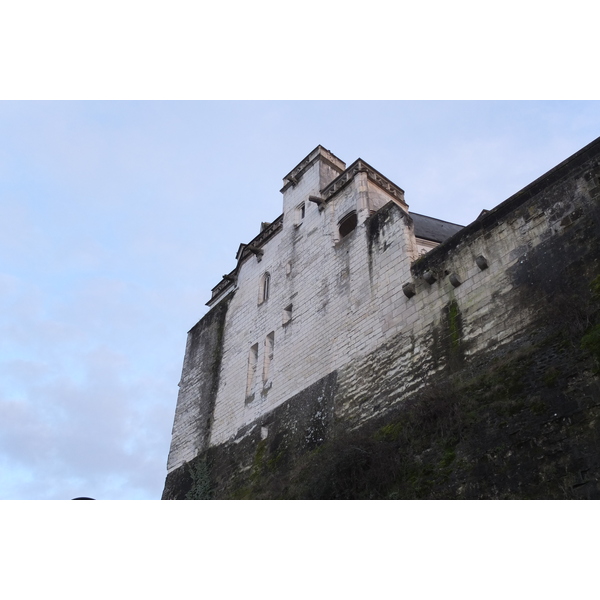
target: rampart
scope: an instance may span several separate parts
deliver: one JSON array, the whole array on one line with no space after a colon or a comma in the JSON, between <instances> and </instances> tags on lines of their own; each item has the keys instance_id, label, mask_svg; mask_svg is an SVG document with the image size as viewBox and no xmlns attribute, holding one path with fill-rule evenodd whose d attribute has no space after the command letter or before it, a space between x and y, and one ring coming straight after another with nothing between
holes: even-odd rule
<instances>
[{"instance_id":1,"label":"rampart","mask_svg":"<svg viewBox=\"0 0 600 600\"><path fill-rule=\"evenodd\" d=\"M416 251L414 225L402 202L391 200L366 210L351 237L335 240L335 223L372 183L357 170L354 185L345 180L335 207L315 210L299 228L284 214L282 231L258 261L251 257L237 274L237 289L214 307L189 334L171 455L184 457L184 463L171 465L163 497L334 498L449 498L598 497L600 493L600 398L597 373L600 354L600 206L600 140L594 142L420 258ZM228 393L246 386L247 349L269 331L274 331L273 376L250 398ZM256 286L242 283L260 280L264 261L269 266L273 289L272 314L256 306ZM290 323L274 323L288 303L294 310ZM304 276L290 278L289 265Z\"/></svg>"}]
</instances>

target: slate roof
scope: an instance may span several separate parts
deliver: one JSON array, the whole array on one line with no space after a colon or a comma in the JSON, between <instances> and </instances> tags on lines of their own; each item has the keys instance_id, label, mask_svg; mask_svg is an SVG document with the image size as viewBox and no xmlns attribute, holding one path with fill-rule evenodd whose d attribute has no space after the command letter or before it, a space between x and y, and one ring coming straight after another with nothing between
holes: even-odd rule
<instances>
[{"instance_id":1,"label":"slate roof","mask_svg":"<svg viewBox=\"0 0 600 600\"><path fill-rule=\"evenodd\" d=\"M441 243L462 229L465 226L451 223L430 217L411 212L409 213L413 220L414 226L415 237L435 242Z\"/></svg>"}]
</instances>

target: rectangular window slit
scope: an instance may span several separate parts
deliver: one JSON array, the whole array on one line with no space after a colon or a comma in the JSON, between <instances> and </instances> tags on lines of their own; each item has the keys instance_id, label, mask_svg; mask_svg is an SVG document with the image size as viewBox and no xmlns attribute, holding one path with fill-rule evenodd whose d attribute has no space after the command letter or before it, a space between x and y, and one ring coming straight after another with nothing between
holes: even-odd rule
<instances>
[{"instance_id":1,"label":"rectangular window slit","mask_svg":"<svg viewBox=\"0 0 600 600\"><path fill-rule=\"evenodd\" d=\"M265 342L265 350L263 372L263 383L265 383L269 380L271 368L271 364L273 359L274 351L274 332L270 332L266 337Z\"/></svg>"},{"instance_id":2,"label":"rectangular window slit","mask_svg":"<svg viewBox=\"0 0 600 600\"><path fill-rule=\"evenodd\" d=\"M254 386L256 372L258 360L258 343L253 345L250 349L248 361L247 379L246 392L246 398L249 398L252 394Z\"/></svg>"}]
</instances>

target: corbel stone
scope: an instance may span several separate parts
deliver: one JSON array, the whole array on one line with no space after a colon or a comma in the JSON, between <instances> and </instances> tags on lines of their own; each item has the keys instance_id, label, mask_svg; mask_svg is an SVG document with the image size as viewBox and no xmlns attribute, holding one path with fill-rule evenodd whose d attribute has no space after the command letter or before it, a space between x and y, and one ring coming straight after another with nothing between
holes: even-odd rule
<instances>
[{"instance_id":1,"label":"corbel stone","mask_svg":"<svg viewBox=\"0 0 600 600\"><path fill-rule=\"evenodd\" d=\"M461 285L462 282L460 281L458 277L455 273L451 273L449 276L449 280L450 282L455 288Z\"/></svg>"},{"instance_id":2,"label":"corbel stone","mask_svg":"<svg viewBox=\"0 0 600 600\"><path fill-rule=\"evenodd\" d=\"M256 255L258 261L260 262L264 253L265 252L261 249L253 245L247 245L246 248L251 252Z\"/></svg>"},{"instance_id":3,"label":"corbel stone","mask_svg":"<svg viewBox=\"0 0 600 600\"><path fill-rule=\"evenodd\" d=\"M410 282L411 283L407 283L402 286L402 290L406 297L410 298L416 295L416 292L414 283Z\"/></svg>"},{"instance_id":4,"label":"corbel stone","mask_svg":"<svg viewBox=\"0 0 600 600\"><path fill-rule=\"evenodd\" d=\"M326 203L325 199L315 196L311 195L308 197L308 201L316 203L318 206L320 212L324 209Z\"/></svg>"},{"instance_id":5,"label":"corbel stone","mask_svg":"<svg viewBox=\"0 0 600 600\"><path fill-rule=\"evenodd\" d=\"M423 273L423 279L430 285L431 285L437 281L437 279L432 271L428 270Z\"/></svg>"},{"instance_id":6,"label":"corbel stone","mask_svg":"<svg viewBox=\"0 0 600 600\"><path fill-rule=\"evenodd\" d=\"M227 281L234 282L235 282L236 278L234 276L228 275L223 275L222 278L223 279Z\"/></svg>"},{"instance_id":7,"label":"corbel stone","mask_svg":"<svg viewBox=\"0 0 600 600\"><path fill-rule=\"evenodd\" d=\"M480 270L484 270L488 268L488 263L486 258L482 255L481 255L476 258L476 263Z\"/></svg>"}]
</instances>

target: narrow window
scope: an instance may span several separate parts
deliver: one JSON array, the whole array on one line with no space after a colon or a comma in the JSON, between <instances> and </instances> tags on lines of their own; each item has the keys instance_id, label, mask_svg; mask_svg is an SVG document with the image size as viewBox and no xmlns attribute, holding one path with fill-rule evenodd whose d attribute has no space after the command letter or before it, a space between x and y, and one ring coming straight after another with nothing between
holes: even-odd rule
<instances>
[{"instance_id":1,"label":"narrow window","mask_svg":"<svg viewBox=\"0 0 600 600\"><path fill-rule=\"evenodd\" d=\"M287 325L292 319L292 303L285 308L283 312L283 316L282 325Z\"/></svg>"},{"instance_id":2,"label":"narrow window","mask_svg":"<svg viewBox=\"0 0 600 600\"><path fill-rule=\"evenodd\" d=\"M257 367L258 357L258 344L254 344L250 349L248 361L247 381L246 392L246 396L247 398L251 396L254 385L256 371Z\"/></svg>"},{"instance_id":3,"label":"narrow window","mask_svg":"<svg viewBox=\"0 0 600 600\"><path fill-rule=\"evenodd\" d=\"M274 332L271 332L266 336L265 341L265 352L264 356L263 377L263 383L266 383L269 379L270 371L274 353Z\"/></svg>"},{"instance_id":4,"label":"narrow window","mask_svg":"<svg viewBox=\"0 0 600 600\"><path fill-rule=\"evenodd\" d=\"M269 296L270 286L270 274L266 271L261 278L260 282L259 295L259 304L267 300Z\"/></svg>"},{"instance_id":5,"label":"narrow window","mask_svg":"<svg viewBox=\"0 0 600 600\"><path fill-rule=\"evenodd\" d=\"M294 223L296 227L299 227L302 223L304 219L305 215L305 203L301 203L303 204L298 205L295 210L295 216Z\"/></svg>"},{"instance_id":6,"label":"narrow window","mask_svg":"<svg viewBox=\"0 0 600 600\"><path fill-rule=\"evenodd\" d=\"M346 215L339 221L338 226L339 234L341 239L345 237L355 229L357 225L357 215L356 211L352 211Z\"/></svg>"}]
</instances>

